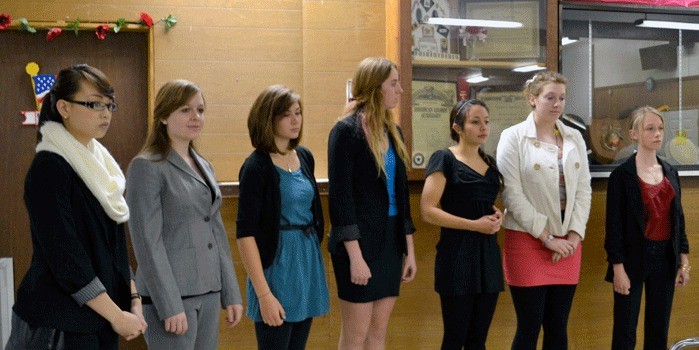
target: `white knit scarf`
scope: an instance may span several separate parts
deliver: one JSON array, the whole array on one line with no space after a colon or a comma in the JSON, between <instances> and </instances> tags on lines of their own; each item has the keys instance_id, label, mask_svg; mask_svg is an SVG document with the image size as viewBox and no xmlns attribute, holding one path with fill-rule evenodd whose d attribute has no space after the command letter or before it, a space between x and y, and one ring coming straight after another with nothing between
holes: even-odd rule
<instances>
[{"instance_id":1,"label":"white knit scarf","mask_svg":"<svg viewBox=\"0 0 699 350\"><path fill-rule=\"evenodd\" d=\"M86 147L74 138L59 122L48 121L41 127L42 141L36 146L36 152L47 151L61 155L84 182L92 193L98 200L109 217L118 223L126 222L129 218L129 210L123 194L125 190L125 177L119 166L107 149L94 139L90 140Z\"/></svg>"}]
</instances>

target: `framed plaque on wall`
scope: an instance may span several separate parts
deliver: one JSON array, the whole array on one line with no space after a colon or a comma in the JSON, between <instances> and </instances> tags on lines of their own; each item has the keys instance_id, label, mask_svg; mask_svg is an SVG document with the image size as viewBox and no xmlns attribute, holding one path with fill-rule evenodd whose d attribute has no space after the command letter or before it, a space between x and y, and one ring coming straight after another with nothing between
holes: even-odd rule
<instances>
[{"instance_id":1,"label":"framed plaque on wall","mask_svg":"<svg viewBox=\"0 0 699 350\"><path fill-rule=\"evenodd\" d=\"M450 146L453 142L450 137L449 126L449 115L456 102L457 86L455 82L433 81L427 81L413 80L412 85L412 133L413 137L412 146L412 168L417 169L426 168L427 162L432 153L440 149Z\"/></svg>"}]
</instances>

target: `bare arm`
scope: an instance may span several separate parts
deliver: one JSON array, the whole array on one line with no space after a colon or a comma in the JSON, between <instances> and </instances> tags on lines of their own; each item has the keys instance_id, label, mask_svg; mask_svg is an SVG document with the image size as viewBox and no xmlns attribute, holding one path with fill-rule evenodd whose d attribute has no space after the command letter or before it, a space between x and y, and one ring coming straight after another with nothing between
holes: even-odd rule
<instances>
[{"instance_id":1,"label":"bare arm","mask_svg":"<svg viewBox=\"0 0 699 350\"><path fill-rule=\"evenodd\" d=\"M237 239L242 262L251 281L260 304L261 313L265 324L272 326L279 326L284 322L285 316L285 312L282 306L273 294L265 277L258 248L254 237L250 236Z\"/></svg>"},{"instance_id":2,"label":"bare arm","mask_svg":"<svg viewBox=\"0 0 699 350\"><path fill-rule=\"evenodd\" d=\"M476 220L472 220L460 217L449 213L445 211L438 206L444 191L446 184L446 178L442 172L434 172L426 178L423 190L420 204L421 218L428 223L442 227L463 230L475 231L486 234L492 234L498 231L502 222L502 215L498 209L494 207L495 214L484 216Z\"/></svg>"}]
</instances>

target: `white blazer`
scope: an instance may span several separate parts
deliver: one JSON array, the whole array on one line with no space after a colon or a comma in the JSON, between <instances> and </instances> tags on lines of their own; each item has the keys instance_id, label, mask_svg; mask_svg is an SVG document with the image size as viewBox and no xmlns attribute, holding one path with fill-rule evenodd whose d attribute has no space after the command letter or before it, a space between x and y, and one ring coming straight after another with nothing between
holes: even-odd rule
<instances>
[{"instance_id":1,"label":"white blazer","mask_svg":"<svg viewBox=\"0 0 699 350\"><path fill-rule=\"evenodd\" d=\"M590 176L585 143L579 131L564 125L559 119L556 123L563 140L563 170L566 186L566 196L565 219L561 223L561 214L559 188L558 146L538 141L536 135L536 128L532 111L525 121L510 127L502 132L497 148L497 165L504 178L503 202L508 211L502 226L508 229L527 232L537 239L545 229L555 236L564 236L570 231L574 231L584 238L591 204L591 193Z\"/></svg>"}]
</instances>

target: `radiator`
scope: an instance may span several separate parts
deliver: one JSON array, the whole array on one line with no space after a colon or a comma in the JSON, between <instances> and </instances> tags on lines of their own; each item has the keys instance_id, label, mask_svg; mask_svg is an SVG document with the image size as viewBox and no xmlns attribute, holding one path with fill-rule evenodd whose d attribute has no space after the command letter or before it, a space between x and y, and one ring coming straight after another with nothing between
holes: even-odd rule
<instances>
[{"instance_id":1,"label":"radiator","mask_svg":"<svg viewBox=\"0 0 699 350\"><path fill-rule=\"evenodd\" d=\"M9 338L11 329L11 321L12 307L14 303L14 290L13 267L13 258L0 258L0 349L4 349L5 346Z\"/></svg>"}]
</instances>

